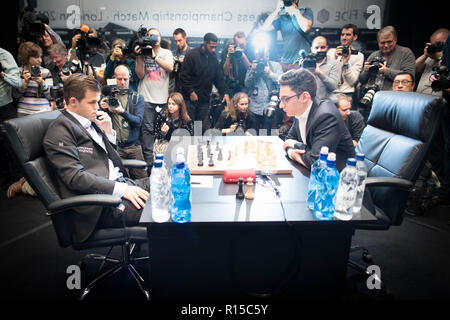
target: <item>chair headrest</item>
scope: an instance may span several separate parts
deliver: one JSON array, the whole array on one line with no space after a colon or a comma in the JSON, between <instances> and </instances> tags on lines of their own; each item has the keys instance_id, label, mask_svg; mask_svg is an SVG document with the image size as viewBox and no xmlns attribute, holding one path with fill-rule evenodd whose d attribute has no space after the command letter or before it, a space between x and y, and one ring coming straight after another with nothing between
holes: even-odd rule
<instances>
[{"instance_id":1,"label":"chair headrest","mask_svg":"<svg viewBox=\"0 0 450 320\"><path fill-rule=\"evenodd\" d=\"M17 156L19 161L23 164L31 160L33 160L42 155L43 149L42 142L47 130L48 126L60 115L60 111L56 110L57 111L44 112L19 118L12 119L8 120L3 123L3 129L9 140L14 151Z\"/></svg>"},{"instance_id":2,"label":"chair headrest","mask_svg":"<svg viewBox=\"0 0 450 320\"><path fill-rule=\"evenodd\" d=\"M443 99L432 95L410 92L387 91L378 91L375 95L373 100L372 107L367 123L368 125L397 134L400 133L411 138L423 141L430 141L433 130L429 126L435 124L440 113L439 110L442 106L438 108L434 107L435 103L443 105Z\"/></svg>"}]
</instances>

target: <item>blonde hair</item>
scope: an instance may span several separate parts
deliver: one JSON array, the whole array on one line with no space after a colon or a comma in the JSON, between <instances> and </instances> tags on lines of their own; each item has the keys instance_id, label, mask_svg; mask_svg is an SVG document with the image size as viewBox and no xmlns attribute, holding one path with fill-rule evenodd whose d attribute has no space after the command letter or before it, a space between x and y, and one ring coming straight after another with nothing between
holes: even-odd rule
<instances>
[{"instance_id":1,"label":"blonde hair","mask_svg":"<svg viewBox=\"0 0 450 320\"><path fill-rule=\"evenodd\" d=\"M246 93L242 92L237 92L233 97L230 102L230 105L227 105L224 110L227 116L229 116L235 121L237 120L237 116L238 112L237 105L241 99L242 99L246 98L250 104L250 99ZM248 112L244 113L244 118L247 118Z\"/></svg>"}]
</instances>

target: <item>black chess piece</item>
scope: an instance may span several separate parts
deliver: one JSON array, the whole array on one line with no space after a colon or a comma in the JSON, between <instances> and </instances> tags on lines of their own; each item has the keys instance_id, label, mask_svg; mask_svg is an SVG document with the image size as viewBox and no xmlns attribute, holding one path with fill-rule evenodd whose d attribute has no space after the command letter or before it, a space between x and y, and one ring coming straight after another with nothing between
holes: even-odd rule
<instances>
[{"instance_id":1,"label":"black chess piece","mask_svg":"<svg viewBox=\"0 0 450 320\"><path fill-rule=\"evenodd\" d=\"M196 164L200 167L204 166L203 165L203 159L201 158L198 159L198 164Z\"/></svg>"},{"instance_id":2,"label":"black chess piece","mask_svg":"<svg viewBox=\"0 0 450 320\"><path fill-rule=\"evenodd\" d=\"M236 195L236 199L242 200L243 199L244 199L243 187L243 183L244 181L243 177L240 177L238 180L238 191Z\"/></svg>"}]
</instances>

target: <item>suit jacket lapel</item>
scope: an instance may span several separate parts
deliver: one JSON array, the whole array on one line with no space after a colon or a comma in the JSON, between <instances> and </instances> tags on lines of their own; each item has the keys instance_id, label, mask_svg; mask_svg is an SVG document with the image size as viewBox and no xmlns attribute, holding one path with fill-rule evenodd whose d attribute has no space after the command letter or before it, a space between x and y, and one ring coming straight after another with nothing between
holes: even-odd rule
<instances>
[{"instance_id":1,"label":"suit jacket lapel","mask_svg":"<svg viewBox=\"0 0 450 320\"><path fill-rule=\"evenodd\" d=\"M306 130L305 128L306 135L305 140L308 140L314 119L316 113L318 108L319 104L317 99L314 99L311 108L306 124ZM306 141L303 143L308 144Z\"/></svg>"}]
</instances>

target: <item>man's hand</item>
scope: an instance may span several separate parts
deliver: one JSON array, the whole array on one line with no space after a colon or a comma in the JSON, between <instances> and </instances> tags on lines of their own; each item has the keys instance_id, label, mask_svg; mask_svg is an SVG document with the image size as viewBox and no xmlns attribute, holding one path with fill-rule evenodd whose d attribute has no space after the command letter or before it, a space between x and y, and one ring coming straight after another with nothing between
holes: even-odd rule
<instances>
[{"instance_id":1,"label":"man's hand","mask_svg":"<svg viewBox=\"0 0 450 320\"><path fill-rule=\"evenodd\" d=\"M230 103L230 98L228 94L225 94L223 100L222 98L222 103L225 102L226 102L226 105L229 105Z\"/></svg>"},{"instance_id":2,"label":"man's hand","mask_svg":"<svg viewBox=\"0 0 450 320\"><path fill-rule=\"evenodd\" d=\"M149 193L143 189L137 186L127 186L124 197L123 198L128 200L138 209L142 209L145 205L145 201L148 199Z\"/></svg>"},{"instance_id":3,"label":"man's hand","mask_svg":"<svg viewBox=\"0 0 450 320\"><path fill-rule=\"evenodd\" d=\"M111 119L107 113L103 111L97 111L97 116L94 121L105 133L109 134L113 134L112 127L112 123Z\"/></svg>"},{"instance_id":4,"label":"man's hand","mask_svg":"<svg viewBox=\"0 0 450 320\"><path fill-rule=\"evenodd\" d=\"M283 147L283 148L286 152L286 149L290 147L290 148L294 148L295 144L299 142L299 141L292 139L288 139L284 142Z\"/></svg>"},{"instance_id":5,"label":"man's hand","mask_svg":"<svg viewBox=\"0 0 450 320\"><path fill-rule=\"evenodd\" d=\"M161 131L163 134L167 134L167 132L168 132L170 128L169 127L165 122L161 127Z\"/></svg>"},{"instance_id":6,"label":"man's hand","mask_svg":"<svg viewBox=\"0 0 450 320\"><path fill-rule=\"evenodd\" d=\"M305 167L307 167L302 159L301 154L303 154L307 151L303 150L297 149L291 149L293 150L290 155L291 159L299 163Z\"/></svg>"},{"instance_id":7,"label":"man's hand","mask_svg":"<svg viewBox=\"0 0 450 320\"><path fill-rule=\"evenodd\" d=\"M196 93L194 92L196 91L192 91L190 94L190 99L192 102L196 102L198 101L198 97Z\"/></svg>"},{"instance_id":8,"label":"man's hand","mask_svg":"<svg viewBox=\"0 0 450 320\"><path fill-rule=\"evenodd\" d=\"M115 60L120 61L118 60L122 59L123 55L122 50L120 47L116 46L115 46L112 51L111 56L113 60Z\"/></svg>"}]
</instances>

